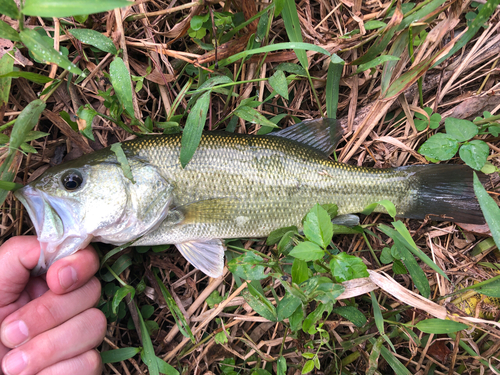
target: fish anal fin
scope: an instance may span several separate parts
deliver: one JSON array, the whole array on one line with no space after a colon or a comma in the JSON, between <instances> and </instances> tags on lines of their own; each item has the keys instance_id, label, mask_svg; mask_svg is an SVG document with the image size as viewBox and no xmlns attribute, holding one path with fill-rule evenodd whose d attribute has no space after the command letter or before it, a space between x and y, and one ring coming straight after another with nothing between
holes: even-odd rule
<instances>
[{"instance_id":1,"label":"fish anal fin","mask_svg":"<svg viewBox=\"0 0 500 375\"><path fill-rule=\"evenodd\" d=\"M332 118L321 118L317 119L304 121L276 132L270 133L270 135L282 137L293 140L302 144L313 148L329 156L335 149L338 143L342 138L343 130L339 122Z\"/></svg>"},{"instance_id":2,"label":"fish anal fin","mask_svg":"<svg viewBox=\"0 0 500 375\"><path fill-rule=\"evenodd\" d=\"M214 278L221 276L223 272L224 262L224 255L225 247L220 239L207 239L209 240L192 241L176 244L177 248L184 257L196 268L200 270L207 275Z\"/></svg>"}]
</instances>

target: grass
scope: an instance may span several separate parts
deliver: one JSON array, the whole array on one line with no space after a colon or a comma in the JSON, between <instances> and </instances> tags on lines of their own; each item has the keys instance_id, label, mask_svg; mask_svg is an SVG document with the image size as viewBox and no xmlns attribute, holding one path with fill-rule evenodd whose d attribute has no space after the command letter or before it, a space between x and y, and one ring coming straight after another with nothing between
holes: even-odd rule
<instances>
[{"instance_id":1,"label":"grass","mask_svg":"<svg viewBox=\"0 0 500 375\"><path fill-rule=\"evenodd\" d=\"M336 117L344 130L344 139L333 155L338 161L379 168L410 165L438 159L467 164L488 174L489 201L485 202L494 239L498 237L499 98L498 59L500 48L498 2L472 3L460 9L451 1L429 0L418 3L334 3L322 0L299 3L283 0L259 3L249 0L219 4L192 2L130 4L121 0L96 0L97 14L86 15L90 0L48 5L40 0L25 1L25 9L18 9L13 1L2 2L0 32L17 47L0 59L0 144L0 195L3 205L0 240L32 232L27 214L8 191L39 176L48 166L139 135L183 132L181 159L187 165L197 146L202 130L220 130L261 135L309 118ZM98 245L106 263L99 275L104 289L100 306L109 319L108 335L99 350L105 353L105 374L160 373L271 374L319 373L352 374L406 373L471 374L498 368L500 328L481 320L474 323L476 330L462 328L472 325L459 306L444 304L457 298L458 285L482 288L482 293L495 294L494 282L474 284L492 279L499 265L498 252L487 227L411 220L395 221L385 214L365 215L357 229L330 227L329 210L316 206L307 217L303 238L292 227L273 235L271 240L248 239L229 242L224 276L213 281L191 267L173 247L127 248L109 254L110 246ZM454 153L436 155L440 137L457 146ZM493 303L486 316L498 322L500 313ZM486 200L487 192L477 191Z\"/></svg>"}]
</instances>

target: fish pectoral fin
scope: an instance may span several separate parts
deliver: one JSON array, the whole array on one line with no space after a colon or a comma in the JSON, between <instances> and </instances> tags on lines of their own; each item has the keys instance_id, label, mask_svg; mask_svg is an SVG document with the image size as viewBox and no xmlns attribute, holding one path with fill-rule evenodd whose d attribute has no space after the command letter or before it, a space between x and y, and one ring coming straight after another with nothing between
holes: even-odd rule
<instances>
[{"instance_id":1,"label":"fish pectoral fin","mask_svg":"<svg viewBox=\"0 0 500 375\"><path fill-rule=\"evenodd\" d=\"M334 151L338 143L342 138L343 130L339 122L332 118L321 118L319 119L309 120L301 122L276 132L268 134L270 135L282 137L296 141L313 148L328 156Z\"/></svg>"},{"instance_id":2,"label":"fish pectoral fin","mask_svg":"<svg viewBox=\"0 0 500 375\"><path fill-rule=\"evenodd\" d=\"M177 248L184 257L196 268L200 270L207 275L214 278L221 276L223 272L224 262L224 255L225 247L220 239L208 239L210 240L195 241L191 241L175 244Z\"/></svg>"}]
</instances>

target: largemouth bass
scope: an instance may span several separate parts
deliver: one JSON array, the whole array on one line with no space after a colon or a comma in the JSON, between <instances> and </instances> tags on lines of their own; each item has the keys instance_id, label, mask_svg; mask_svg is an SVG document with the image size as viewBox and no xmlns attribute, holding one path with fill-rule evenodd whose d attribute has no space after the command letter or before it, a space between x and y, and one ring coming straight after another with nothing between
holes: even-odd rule
<instances>
[{"instance_id":1,"label":"largemouth bass","mask_svg":"<svg viewBox=\"0 0 500 375\"><path fill-rule=\"evenodd\" d=\"M333 119L321 119L298 124L268 136L255 136L218 132L204 133L198 148L190 162L183 169L179 162L181 135L152 136L121 143L133 175L133 182L125 176L114 152L107 148L49 169L41 177L14 193L26 208L33 223L42 247L42 253L35 274L43 273L54 262L83 248L92 241L121 245L137 239L135 245L175 244L183 256L195 267L212 277L221 275L224 262L224 246L221 239L247 237L264 237L277 228L294 225L300 227L302 218L314 204L337 203L340 214L361 212L368 204L385 199L394 202L398 216L421 219L429 215L432 219L481 224L484 220L472 188L472 169L458 165L419 165L388 169L357 167L332 161L326 156L332 152L341 134Z\"/></svg>"}]
</instances>

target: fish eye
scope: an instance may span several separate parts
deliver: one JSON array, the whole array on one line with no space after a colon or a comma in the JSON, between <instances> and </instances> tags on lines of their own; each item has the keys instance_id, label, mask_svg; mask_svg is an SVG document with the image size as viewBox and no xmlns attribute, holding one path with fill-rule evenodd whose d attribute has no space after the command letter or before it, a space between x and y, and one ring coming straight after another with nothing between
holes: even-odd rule
<instances>
[{"instance_id":1,"label":"fish eye","mask_svg":"<svg viewBox=\"0 0 500 375\"><path fill-rule=\"evenodd\" d=\"M70 170L63 175L61 179L62 184L65 189L69 191L73 191L77 189L82 185L83 181L83 177L81 173L77 170Z\"/></svg>"}]
</instances>

